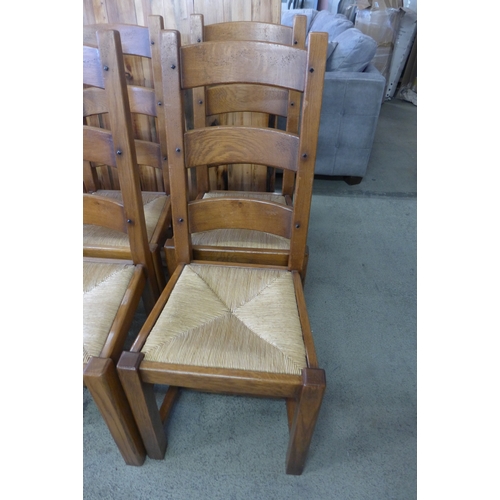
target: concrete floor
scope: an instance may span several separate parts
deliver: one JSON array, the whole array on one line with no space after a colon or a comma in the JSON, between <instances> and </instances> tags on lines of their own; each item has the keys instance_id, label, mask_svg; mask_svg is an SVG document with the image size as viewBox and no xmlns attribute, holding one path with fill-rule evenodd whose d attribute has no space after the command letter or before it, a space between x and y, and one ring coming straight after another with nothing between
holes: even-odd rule
<instances>
[{"instance_id":1,"label":"concrete floor","mask_svg":"<svg viewBox=\"0 0 500 500\"><path fill-rule=\"evenodd\" d=\"M296 477L284 474L287 439L286 411L283 401L183 392L167 425L169 444L164 461L147 460L141 468L129 467L124 464L88 392L83 390L83 491L85 499L288 499L412 500L417 498L416 287L417 131L417 108L410 103L394 99L383 104L367 174L360 185L349 186L341 180L315 179L309 235L310 255L305 293L320 366L326 370L327 389L303 475Z\"/></svg>"}]
</instances>

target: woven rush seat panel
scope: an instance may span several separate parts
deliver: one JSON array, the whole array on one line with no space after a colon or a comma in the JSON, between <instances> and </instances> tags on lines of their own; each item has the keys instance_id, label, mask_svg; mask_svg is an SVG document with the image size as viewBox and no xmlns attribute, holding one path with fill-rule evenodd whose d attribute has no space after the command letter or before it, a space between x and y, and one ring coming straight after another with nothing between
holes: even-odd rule
<instances>
[{"instance_id":1,"label":"woven rush seat panel","mask_svg":"<svg viewBox=\"0 0 500 500\"><path fill-rule=\"evenodd\" d=\"M84 225L83 234L83 238L84 246L108 246L122 248L129 248L130 246L128 235L124 233L100 226L90 225ZM159 192L142 192L144 211L148 241L150 241L167 200L167 195ZM116 199L118 201L122 202L121 190L99 190L95 193L110 198Z\"/></svg>"},{"instance_id":2,"label":"woven rush seat panel","mask_svg":"<svg viewBox=\"0 0 500 500\"><path fill-rule=\"evenodd\" d=\"M162 313L148 337L142 351L145 355L145 360L168 363L183 364L217 368L241 369L299 375L306 364L305 351L291 273L285 270L249 268L190 264L185 267Z\"/></svg>"},{"instance_id":3,"label":"woven rush seat panel","mask_svg":"<svg viewBox=\"0 0 500 500\"><path fill-rule=\"evenodd\" d=\"M91 356L99 356L108 336L110 328L134 272L134 266L125 261L121 263L88 262L84 260L83 265L83 362L87 363Z\"/></svg>"}]
</instances>

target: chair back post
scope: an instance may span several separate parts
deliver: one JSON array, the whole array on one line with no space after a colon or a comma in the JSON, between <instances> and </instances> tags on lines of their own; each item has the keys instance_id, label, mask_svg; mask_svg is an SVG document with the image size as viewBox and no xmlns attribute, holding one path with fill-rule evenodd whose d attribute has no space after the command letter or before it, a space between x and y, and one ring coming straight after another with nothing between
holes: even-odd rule
<instances>
[{"instance_id":1,"label":"chair back post","mask_svg":"<svg viewBox=\"0 0 500 500\"><path fill-rule=\"evenodd\" d=\"M162 78L164 101L163 111L165 116L167 140L167 154L171 188L172 226L174 237L176 259L177 263L189 263L192 259L192 250L188 226L188 188L186 180L184 157L185 153L184 144L184 99L181 91L180 68L180 53L181 39L179 31L168 30L161 32L161 56Z\"/></svg>"},{"instance_id":2,"label":"chair back post","mask_svg":"<svg viewBox=\"0 0 500 500\"><path fill-rule=\"evenodd\" d=\"M202 128L206 126L206 94L204 86L191 89L192 95L191 102L192 100L193 128ZM191 44L202 43L204 40L204 16L201 14L191 14L190 21L190 40ZM196 168L196 186L191 188L192 191L201 196L204 193L210 190L210 185L208 168L206 165ZM190 182L194 182L193 178Z\"/></svg>"},{"instance_id":3,"label":"chair back post","mask_svg":"<svg viewBox=\"0 0 500 500\"><path fill-rule=\"evenodd\" d=\"M289 269L296 270L301 270L304 262L304 255L307 239L316 154L324 80L328 39L327 33L319 32L310 34L308 40L306 80L302 102L300 125L300 137L298 165L296 177L293 209L294 213L292 235L290 246Z\"/></svg>"},{"instance_id":4,"label":"chair back post","mask_svg":"<svg viewBox=\"0 0 500 500\"><path fill-rule=\"evenodd\" d=\"M160 35L164 28L164 24L163 17L158 15L149 15L148 22L151 52L153 78L156 101L158 109L157 114L159 142L161 151L161 157L164 189L167 194L170 194L170 179L168 173L167 151L166 140L166 130L165 115L162 111L163 101L162 74L161 66L160 39Z\"/></svg>"},{"instance_id":5,"label":"chair back post","mask_svg":"<svg viewBox=\"0 0 500 500\"><path fill-rule=\"evenodd\" d=\"M299 129L300 109L300 104L301 96L299 92L294 91L290 91L288 95L288 111L286 125L286 131L294 133L298 133ZM307 29L307 17L303 15L294 15L293 26L292 43L294 47L301 49L305 48L306 35ZM293 194L295 182L295 175L290 170L285 170L283 173L282 184L282 194L293 198Z\"/></svg>"}]
</instances>

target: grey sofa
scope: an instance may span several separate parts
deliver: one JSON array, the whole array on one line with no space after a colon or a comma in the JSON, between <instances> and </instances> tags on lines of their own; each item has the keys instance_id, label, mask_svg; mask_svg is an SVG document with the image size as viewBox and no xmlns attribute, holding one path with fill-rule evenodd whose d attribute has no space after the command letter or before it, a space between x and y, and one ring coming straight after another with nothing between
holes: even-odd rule
<instances>
[{"instance_id":1,"label":"grey sofa","mask_svg":"<svg viewBox=\"0 0 500 500\"><path fill-rule=\"evenodd\" d=\"M353 27L352 23L344 15L309 9L298 9L283 12L282 24L291 25L294 14L308 15L308 31L325 31L329 33L330 47L325 78L315 175L342 177L349 185L361 182L366 173L385 88L385 78L370 62L375 54L376 42Z\"/></svg>"}]
</instances>

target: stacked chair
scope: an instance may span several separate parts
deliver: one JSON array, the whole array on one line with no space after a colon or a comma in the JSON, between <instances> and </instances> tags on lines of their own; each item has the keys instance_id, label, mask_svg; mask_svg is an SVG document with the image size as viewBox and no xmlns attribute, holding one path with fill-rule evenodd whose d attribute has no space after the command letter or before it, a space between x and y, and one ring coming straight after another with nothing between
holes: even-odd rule
<instances>
[{"instance_id":1,"label":"stacked chair","mask_svg":"<svg viewBox=\"0 0 500 500\"><path fill-rule=\"evenodd\" d=\"M160 112L162 104L160 58L158 41L160 32L163 28L163 18L159 16L149 16L148 27L124 24L102 24L84 26L83 33L84 45L97 47L96 33L98 29L111 29L119 31L123 56L138 58L146 60L152 74L153 85L149 87L133 84L127 85L129 101L133 119L146 119L152 122L149 140L136 139L137 162L140 168L154 170L164 188L163 192L141 189L149 244L151 249L156 271L156 277L159 289L163 289L166 283L164 267L162 261L162 251L165 241L171 232L170 191L166 152L166 140L164 114ZM129 259L131 255L130 248L126 236L114 230L89 224L84 226L84 256L100 256ZM111 170L108 165L101 165L95 162L84 162L84 191L115 199L121 202L121 189L102 189L106 183L104 174ZM88 108L86 113L88 122L106 126L106 117L101 114L98 108L92 109Z\"/></svg>"},{"instance_id":2,"label":"stacked chair","mask_svg":"<svg viewBox=\"0 0 500 500\"><path fill-rule=\"evenodd\" d=\"M278 116L286 117L286 131L298 134L300 103L300 93L282 88L245 83L214 85L192 89L192 122L194 128L200 128L219 123L221 115L237 112L265 113L270 116L270 122L276 125ZM219 229L195 233L192 237L194 255L196 259L207 260L229 260L237 262L286 265L290 249L290 239L282 236L244 229ZM277 43L303 49L305 44L307 17L295 15L293 29L287 26L269 23L248 21L218 23L205 26L202 14L192 14L191 19L191 43L195 44L212 41L261 41ZM295 181L295 172L284 168L281 194L256 192L237 193L237 195L272 201L291 207ZM196 187L189 190L196 192L198 198L231 196L236 194L230 191L210 189L214 182L214 175L211 183L208 165L195 168L196 173L188 178L191 181L196 178ZM177 264L173 239L169 239L165 245L166 259L169 273L173 272ZM308 250L306 245L304 263L300 273L304 282L307 268ZM255 67L256 72L261 70Z\"/></svg>"},{"instance_id":3,"label":"stacked chair","mask_svg":"<svg viewBox=\"0 0 500 500\"><path fill-rule=\"evenodd\" d=\"M306 49L288 44L249 40L202 41L182 47L178 31L164 30L159 35L162 107L166 137L175 266L168 281L130 348L123 351L117 364L119 381L111 389L91 392L100 407L122 419L126 416L130 424L117 440L110 417L107 422L124 457L123 442L137 441L135 431L139 432L144 450L139 445L127 462L138 466L144 459L144 451L152 459L164 459L167 445L164 423L181 388L218 393L281 398L286 401L290 437L286 459L286 472L293 475L302 473L326 385L324 371L319 368L305 303L301 276L306 258L306 247L327 47L327 34L311 33ZM274 93L281 96L279 107L264 110L278 115L292 96L298 125L284 131L269 127L211 126L206 117L213 112L203 110L203 119L192 129L188 124L185 99L188 92L203 89L208 108L214 92L226 88L233 103L232 85L248 100L260 101L259 95ZM205 196L211 192L206 185L194 199L190 196L189 181L210 165L255 164L283 170L293 182L293 201L283 203L275 199L250 193L230 192L220 196ZM196 234L220 230L260 232L289 240L289 248L278 263L257 258L248 261L233 258L231 252L223 251L211 260L198 253L194 241ZM138 202L138 168L130 180L120 173L120 185L131 249L130 225L145 215L143 204ZM105 356L96 350L87 365L109 362L114 370L114 356ZM160 408L156 402L155 384L169 386ZM134 190L136 214L130 217L127 212L129 193ZM112 135L116 164L123 160L123 153L116 155L117 143ZM147 278L151 268L134 261ZM99 194L86 195L84 199L107 199ZM125 392L127 404L114 401ZM131 140L129 147L138 149L138 141ZM104 165L114 164L111 158L105 158ZM223 98L216 114L224 110ZM96 216L83 221L94 224ZM87 384L88 365L83 378Z\"/></svg>"},{"instance_id":4,"label":"stacked chair","mask_svg":"<svg viewBox=\"0 0 500 500\"><path fill-rule=\"evenodd\" d=\"M84 289L83 308L83 379L111 432L126 463L133 465L142 465L146 456L144 446L116 372L116 364L125 344L130 327L141 297L146 294L152 306L159 296L152 256L149 248L138 174L135 144L132 133L129 105L119 35L116 31L103 31L96 35L96 48L83 45L83 82L89 87L84 89L84 117L87 109L97 109L108 114L110 130L83 125L83 161L105 164L117 170L121 188L120 201L97 194L83 193L83 223L120 232L127 240L132 260L83 257L83 285Z\"/></svg>"}]
</instances>

